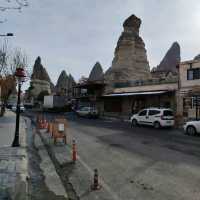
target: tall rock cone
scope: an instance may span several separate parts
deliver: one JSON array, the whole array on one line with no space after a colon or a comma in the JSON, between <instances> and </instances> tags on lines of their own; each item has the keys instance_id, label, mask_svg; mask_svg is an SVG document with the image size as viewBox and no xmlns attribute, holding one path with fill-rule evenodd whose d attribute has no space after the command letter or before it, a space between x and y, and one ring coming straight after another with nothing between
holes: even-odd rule
<instances>
[{"instance_id":1,"label":"tall rock cone","mask_svg":"<svg viewBox=\"0 0 200 200\"><path fill-rule=\"evenodd\" d=\"M96 63L92 69L89 76L88 81L94 82L95 81L102 81L103 79L103 70L101 64L98 62L96 62Z\"/></svg>"},{"instance_id":2,"label":"tall rock cone","mask_svg":"<svg viewBox=\"0 0 200 200\"><path fill-rule=\"evenodd\" d=\"M111 68L109 68L105 75L105 80L110 83L114 82L125 82L135 80L140 80L147 79L151 77L149 64L146 53L145 45L142 38L139 35L139 30L141 23L141 19L138 18L134 15L132 15L124 21L123 26L124 30L121 35L118 41L115 51L114 59L113 59Z\"/></svg>"},{"instance_id":3,"label":"tall rock cone","mask_svg":"<svg viewBox=\"0 0 200 200\"><path fill-rule=\"evenodd\" d=\"M157 68L157 71L169 72L169 71L173 72L177 72L177 68L176 67L179 63L181 59L180 54L180 44L179 46L178 42L174 42L160 63Z\"/></svg>"},{"instance_id":4,"label":"tall rock cone","mask_svg":"<svg viewBox=\"0 0 200 200\"><path fill-rule=\"evenodd\" d=\"M31 78L32 79L44 80L45 81L51 82L50 79L50 78L46 70L41 63L41 57L40 59L39 55L35 61L34 67L33 68L33 72Z\"/></svg>"},{"instance_id":5,"label":"tall rock cone","mask_svg":"<svg viewBox=\"0 0 200 200\"><path fill-rule=\"evenodd\" d=\"M41 92L45 92L49 94L52 92L54 86L50 79L50 78L46 70L41 63L41 59L42 58L38 57L37 58L35 61L33 68L33 72L31 76L30 88L31 88L29 92L31 97L34 97L32 98L37 99Z\"/></svg>"},{"instance_id":6,"label":"tall rock cone","mask_svg":"<svg viewBox=\"0 0 200 200\"><path fill-rule=\"evenodd\" d=\"M69 75L69 88L73 89L71 88L73 87L77 84L76 83L73 76L70 74Z\"/></svg>"},{"instance_id":7,"label":"tall rock cone","mask_svg":"<svg viewBox=\"0 0 200 200\"><path fill-rule=\"evenodd\" d=\"M56 92L59 93L66 92L69 86L69 78L65 70L63 70L59 76L58 80L57 81L56 88Z\"/></svg>"}]
</instances>

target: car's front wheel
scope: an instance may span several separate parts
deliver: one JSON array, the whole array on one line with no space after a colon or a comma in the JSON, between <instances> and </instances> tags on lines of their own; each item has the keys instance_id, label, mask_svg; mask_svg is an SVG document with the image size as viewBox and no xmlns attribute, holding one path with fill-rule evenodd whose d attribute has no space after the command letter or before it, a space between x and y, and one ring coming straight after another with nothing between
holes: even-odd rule
<instances>
[{"instance_id":1,"label":"car's front wheel","mask_svg":"<svg viewBox=\"0 0 200 200\"><path fill-rule=\"evenodd\" d=\"M136 127L138 124L136 119L133 119L131 123L132 128L133 127Z\"/></svg>"},{"instance_id":2,"label":"car's front wheel","mask_svg":"<svg viewBox=\"0 0 200 200\"><path fill-rule=\"evenodd\" d=\"M196 135L197 131L196 133L196 128L195 127L190 125L189 127L188 125L186 132L188 135L192 135L192 136Z\"/></svg>"}]
</instances>

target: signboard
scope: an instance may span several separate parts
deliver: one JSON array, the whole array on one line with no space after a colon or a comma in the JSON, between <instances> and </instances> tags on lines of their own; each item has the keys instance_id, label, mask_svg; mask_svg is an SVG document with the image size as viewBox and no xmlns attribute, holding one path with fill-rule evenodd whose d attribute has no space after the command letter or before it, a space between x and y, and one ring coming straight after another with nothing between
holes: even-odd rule
<instances>
[{"instance_id":1,"label":"signboard","mask_svg":"<svg viewBox=\"0 0 200 200\"><path fill-rule=\"evenodd\" d=\"M63 132L64 130L64 124L59 123L58 126L58 130L59 132Z\"/></svg>"}]
</instances>

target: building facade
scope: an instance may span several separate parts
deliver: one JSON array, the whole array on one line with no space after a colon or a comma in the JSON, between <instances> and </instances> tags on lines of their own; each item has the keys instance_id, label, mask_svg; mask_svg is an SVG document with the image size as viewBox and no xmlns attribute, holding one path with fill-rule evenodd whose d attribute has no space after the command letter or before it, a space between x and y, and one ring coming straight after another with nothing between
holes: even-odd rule
<instances>
[{"instance_id":1,"label":"building facade","mask_svg":"<svg viewBox=\"0 0 200 200\"><path fill-rule=\"evenodd\" d=\"M104 95L104 115L109 116L116 117L124 119L129 119L132 114L136 113L140 110L147 107L166 107L171 109L176 110L176 92L178 88L178 82L177 78L169 80L161 80L157 79L138 82L128 82L125 84L115 84L114 87L115 88L113 93L107 94Z\"/></svg>"},{"instance_id":2,"label":"building facade","mask_svg":"<svg viewBox=\"0 0 200 200\"><path fill-rule=\"evenodd\" d=\"M200 116L200 60L188 60L190 61L181 62L178 69L179 69L179 79L177 101L177 114L181 116L185 119L192 118L199 118Z\"/></svg>"}]
</instances>

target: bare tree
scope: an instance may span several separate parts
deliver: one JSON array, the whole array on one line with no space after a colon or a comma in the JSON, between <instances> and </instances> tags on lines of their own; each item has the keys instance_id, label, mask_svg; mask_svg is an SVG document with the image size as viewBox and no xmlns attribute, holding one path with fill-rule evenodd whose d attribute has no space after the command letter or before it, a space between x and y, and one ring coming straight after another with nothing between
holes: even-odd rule
<instances>
[{"instance_id":1,"label":"bare tree","mask_svg":"<svg viewBox=\"0 0 200 200\"><path fill-rule=\"evenodd\" d=\"M0 12L4 12L10 10L16 10L20 12L22 11L22 8L26 7L30 4L28 4L28 0L0 0ZM2 19L1 18L0 23L3 23L7 21L7 19Z\"/></svg>"},{"instance_id":2,"label":"bare tree","mask_svg":"<svg viewBox=\"0 0 200 200\"><path fill-rule=\"evenodd\" d=\"M16 48L11 54L9 58L9 64L8 68L9 74L14 74L16 70L16 68L24 68L24 69L26 73L27 77L31 77L30 76L31 71L28 65L28 58L25 52L23 52L20 48Z\"/></svg>"},{"instance_id":3,"label":"bare tree","mask_svg":"<svg viewBox=\"0 0 200 200\"><path fill-rule=\"evenodd\" d=\"M0 48L0 79L1 95L2 105L4 106L1 106L0 116L3 115L3 114L5 110L5 106L7 103L9 97L12 92L13 91L14 91L16 86L16 82L14 74L15 74L16 68L24 68L24 69L29 76L30 76L30 70L28 66L28 60L27 56L21 49L17 48L12 51L8 47L8 43L5 41Z\"/></svg>"},{"instance_id":4,"label":"bare tree","mask_svg":"<svg viewBox=\"0 0 200 200\"><path fill-rule=\"evenodd\" d=\"M6 40L5 39L3 43L0 47L0 74L1 76L5 76L7 72L8 62L9 57L8 48L8 44Z\"/></svg>"},{"instance_id":5,"label":"bare tree","mask_svg":"<svg viewBox=\"0 0 200 200\"><path fill-rule=\"evenodd\" d=\"M0 8L0 12L1 10L2 12L8 10L15 10L22 11L20 10L24 7L27 7L28 5L28 0L3 0L5 1L1 2Z\"/></svg>"}]
</instances>

